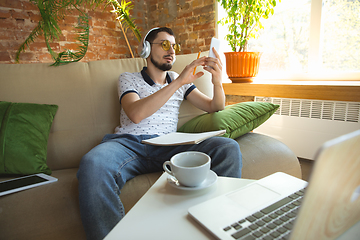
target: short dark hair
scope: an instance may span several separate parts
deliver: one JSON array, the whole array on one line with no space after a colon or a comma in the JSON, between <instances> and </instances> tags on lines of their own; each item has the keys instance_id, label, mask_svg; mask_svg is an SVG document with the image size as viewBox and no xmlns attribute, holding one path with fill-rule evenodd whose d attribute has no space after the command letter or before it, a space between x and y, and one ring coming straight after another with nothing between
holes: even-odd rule
<instances>
[{"instance_id":1,"label":"short dark hair","mask_svg":"<svg viewBox=\"0 0 360 240\"><path fill-rule=\"evenodd\" d=\"M154 41L157 36L158 33L162 32L166 32L171 35L174 36L174 34L173 32L170 28L166 27L160 27L160 28L153 30L148 34L145 40L146 41L150 42L151 44Z\"/></svg>"}]
</instances>

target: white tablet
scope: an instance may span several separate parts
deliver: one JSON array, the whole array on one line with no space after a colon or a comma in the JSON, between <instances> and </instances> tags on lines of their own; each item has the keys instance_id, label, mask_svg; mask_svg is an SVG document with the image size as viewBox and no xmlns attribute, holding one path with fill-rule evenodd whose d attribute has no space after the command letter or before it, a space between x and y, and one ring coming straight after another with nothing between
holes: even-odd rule
<instances>
[{"instance_id":1,"label":"white tablet","mask_svg":"<svg viewBox=\"0 0 360 240\"><path fill-rule=\"evenodd\" d=\"M220 40L215 38L212 38L211 41L210 49L209 53L209 57L211 57L216 58L216 57L213 51L213 46L219 55L220 55Z\"/></svg>"},{"instance_id":2,"label":"white tablet","mask_svg":"<svg viewBox=\"0 0 360 240\"><path fill-rule=\"evenodd\" d=\"M1 182L0 183L0 196L24 190L42 185L54 182L55 182L59 179L46 175L47 174L33 174L35 175L24 176L26 177L21 177Z\"/></svg>"}]
</instances>

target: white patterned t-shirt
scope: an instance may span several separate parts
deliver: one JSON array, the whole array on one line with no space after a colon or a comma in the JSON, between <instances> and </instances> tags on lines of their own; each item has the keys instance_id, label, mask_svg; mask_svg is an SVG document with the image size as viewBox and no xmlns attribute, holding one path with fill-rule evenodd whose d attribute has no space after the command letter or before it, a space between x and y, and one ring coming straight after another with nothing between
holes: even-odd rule
<instances>
[{"instance_id":1,"label":"white patterned t-shirt","mask_svg":"<svg viewBox=\"0 0 360 240\"><path fill-rule=\"evenodd\" d=\"M191 91L196 88L194 84L185 84L177 90L165 104L152 115L136 124L129 119L123 109L121 109L120 118L120 125L115 129L115 133L120 134L147 135L151 135L156 134L161 135L177 131L178 118L180 105L182 102ZM144 98L156 92L170 84L172 80L178 78L178 73L171 71L167 72L166 81L164 85L157 84L145 73L146 67L144 69L140 72L132 73L126 72L120 75L118 85L118 90L120 105L122 97L128 93L134 92L139 95L140 99Z\"/></svg>"}]
</instances>

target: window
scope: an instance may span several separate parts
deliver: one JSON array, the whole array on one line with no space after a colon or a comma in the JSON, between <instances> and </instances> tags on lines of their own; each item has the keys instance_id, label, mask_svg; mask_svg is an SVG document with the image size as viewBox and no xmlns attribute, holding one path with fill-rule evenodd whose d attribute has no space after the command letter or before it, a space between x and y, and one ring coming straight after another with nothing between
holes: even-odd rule
<instances>
[{"instance_id":1,"label":"window","mask_svg":"<svg viewBox=\"0 0 360 240\"><path fill-rule=\"evenodd\" d=\"M262 21L264 28L260 33L259 38L255 40L251 40L249 46L249 51L263 51L258 78L290 79L303 80L309 79L312 80L360 80L360 0L282 0L275 8L275 13L267 20ZM227 27L220 24L218 26L218 36L225 36L227 33ZM218 19L221 19L225 13L218 2ZM228 45L223 51L232 51ZM222 40L226 43L223 37L218 37Z\"/></svg>"}]
</instances>

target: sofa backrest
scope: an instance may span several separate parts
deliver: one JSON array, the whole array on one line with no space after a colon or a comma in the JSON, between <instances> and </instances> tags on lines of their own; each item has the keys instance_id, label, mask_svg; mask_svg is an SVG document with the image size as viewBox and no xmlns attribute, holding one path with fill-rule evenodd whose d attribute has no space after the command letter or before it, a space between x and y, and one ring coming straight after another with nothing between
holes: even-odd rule
<instances>
[{"instance_id":1,"label":"sofa backrest","mask_svg":"<svg viewBox=\"0 0 360 240\"><path fill-rule=\"evenodd\" d=\"M123 72L133 72L140 71L147 62L143 59L138 58L132 59L103 60L85 63L80 62L52 68L48 63L24 64L0 64L0 101L23 102L46 104L55 104L59 106L52 127L49 137L47 162L49 167L54 170L78 167L81 157L93 147L97 145L105 134L112 133L119 123L120 105L118 100L117 85L119 75ZM203 113L184 101L180 111L179 126L191 118ZM180 72L189 63L196 58L197 54L179 55L174 65L173 71ZM198 79L195 83L200 90L211 96L212 92L210 74L206 73L202 78Z\"/></svg>"}]
</instances>

